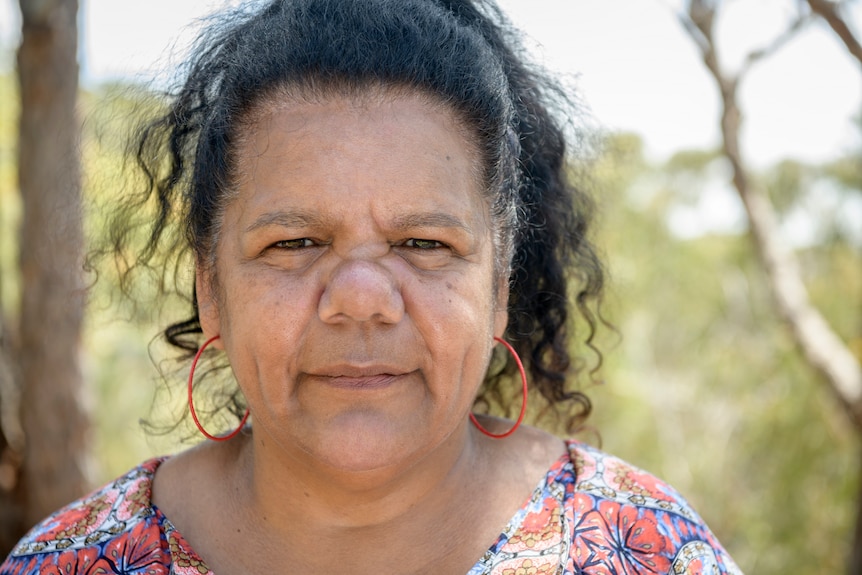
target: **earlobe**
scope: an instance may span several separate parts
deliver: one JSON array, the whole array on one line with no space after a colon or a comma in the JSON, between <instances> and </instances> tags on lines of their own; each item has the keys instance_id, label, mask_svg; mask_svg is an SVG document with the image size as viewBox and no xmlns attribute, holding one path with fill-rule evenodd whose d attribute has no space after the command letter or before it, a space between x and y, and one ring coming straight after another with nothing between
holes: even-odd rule
<instances>
[{"instance_id":1,"label":"earlobe","mask_svg":"<svg viewBox=\"0 0 862 575\"><path fill-rule=\"evenodd\" d=\"M218 308L210 274L202 270L200 266L196 266L195 277L195 294L197 305L199 319L205 340L220 334L220 320ZM221 340L214 342L214 347L221 347Z\"/></svg>"},{"instance_id":2,"label":"earlobe","mask_svg":"<svg viewBox=\"0 0 862 575\"><path fill-rule=\"evenodd\" d=\"M508 312L504 309L498 309L495 313L494 336L502 339L508 324Z\"/></svg>"}]
</instances>

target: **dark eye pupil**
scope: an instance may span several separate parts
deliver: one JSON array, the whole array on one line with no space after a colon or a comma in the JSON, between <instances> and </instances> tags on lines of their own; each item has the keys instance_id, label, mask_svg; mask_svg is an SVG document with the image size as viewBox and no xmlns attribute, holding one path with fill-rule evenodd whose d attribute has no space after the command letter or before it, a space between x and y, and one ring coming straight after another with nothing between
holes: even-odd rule
<instances>
[{"instance_id":1,"label":"dark eye pupil","mask_svg":"<svg viewBox=\"0 0 862 575\"><path fill-rule=\"evenodd\" d=\"M435 247L436 242L432 240L414 239L414 245L419 248L427 249Z\"/></svg>"},{"instance_id":2,"label":"dark eye pupil","mask_svg":"<svg viewBox=\"0 0 862 575\"><path fill-rule=\"evenodd\" d=\"M303 247L305 240L303 239L294 239L292 240L284 240L278 243L280 246L286 248L296 248Z\"/></svg>"}]
</instances>

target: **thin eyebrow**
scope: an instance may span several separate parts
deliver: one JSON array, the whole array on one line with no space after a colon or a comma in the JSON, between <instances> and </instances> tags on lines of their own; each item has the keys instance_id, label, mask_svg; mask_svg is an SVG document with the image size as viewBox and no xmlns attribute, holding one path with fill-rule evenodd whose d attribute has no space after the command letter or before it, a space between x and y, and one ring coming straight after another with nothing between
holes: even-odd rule
<instances>
[{"instance_id":1,"label":"thin eyebrow","mask_svg":"<svg viewBox=\"0 0 862 575\"><path fill-rule=\"evenodd\" d=\"M391 228L396 231L403 231L418 228L455 228L474 236L473 230L464 221L453 215L445 212L423 212L398 216L392 221ZM318 227L323 225L324 220L318 214L305 211L291 211L277 210L264 213L257 217L250 225L245 228L246 233L252 232L258 229L270 226L293 228Z\"/></svg>"},{"instance_id":2,"label":"thin eyebrow","mask_svg":"<svg viewBox=\"0 0 862 575\"><path fill-rule=\"evenodd\" d=\"M392 228L397 231L401 231L414 228L455 228L460 229L472 235L473 231L466 223L457 217L451 214L443 212L424 212L404 215L396 217L392 223Z\"/></svg>"},{"instance_id":3,"label":"thin eyebrow","mask_svg":"<svg viewBox=\"0 0 862 575\"><path fill-rule=\"evenodd\" d=\"M317 226L321 225L323 220L317 215L306 211L289 211L277 210L262 214L255 219L255 221L245 228L245 232L248 233L264 227L272 226L276 226L288 228L300 228Z\"/></svg>"}]
</instances>

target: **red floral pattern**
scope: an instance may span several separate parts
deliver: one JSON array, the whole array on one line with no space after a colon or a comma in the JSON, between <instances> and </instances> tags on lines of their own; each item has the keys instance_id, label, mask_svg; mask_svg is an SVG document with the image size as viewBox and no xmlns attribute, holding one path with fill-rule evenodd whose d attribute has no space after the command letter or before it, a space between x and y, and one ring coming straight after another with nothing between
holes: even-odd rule
<instances>
[{"instance_id":1,"label":"red floral pattern","mask_svg":"<svg viewBox=\"0 0 862 575\"><path fill-rule=\"evenodd\" d=\"M497 540L467 575L609 575L658 573L680 575L740 575L738 568L684 499L665 483L627 463L582 444L569 442L569 454L553 465L524 506L513 517ZM32 529L0 567L0 575L71 574L212 575L211 571L164 515L150 503L152 479L163 458L147 462L94 493L62 509Z\"/></svg>"}]
</instances>

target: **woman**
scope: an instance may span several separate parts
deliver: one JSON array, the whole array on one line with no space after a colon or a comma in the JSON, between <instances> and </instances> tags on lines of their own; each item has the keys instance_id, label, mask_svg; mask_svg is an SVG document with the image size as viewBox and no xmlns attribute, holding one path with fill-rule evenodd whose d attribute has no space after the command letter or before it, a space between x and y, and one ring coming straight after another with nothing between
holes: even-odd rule
<instances>
[{"instance_id":1,"label":"woman","mask_svg":"<svg viewBox=\"0 0 862 575\"><path fill-rule=\"evenodd\" d=\"M194 261L194 314L165 330L169 343L195 354L189 382L190 414L211 441L172 457L150 461L35 527L0 568L1 573L621 573L737 573L734 563L684 500L661 481L595 449L522 425L504 419L470 415L474 403L520 406L522 396L506 391L506 369L490 369L495 340L523 354L535 395L576 429L590 409L585 397L570 389L567 274L579 279L575 302L591 334L596 324L590 305L601 293L601 268L585 236L590 203L566 181L563 131L550 110L558 91L521 61L497 10L476 0L283 0L221 20L204 36L167 114L142 132L137 155L152 185L116 224L118 253L124 249L131 218L153 199L159 207L138 264L146 267L190 248ZM226 393L194 370L206 346L228 360L237 386L222 407L242 420L236 431L217 437L193 408L196 401ZM188 245L178 245L171 222L180 221Z\"/></svg>"}]
</instances>

